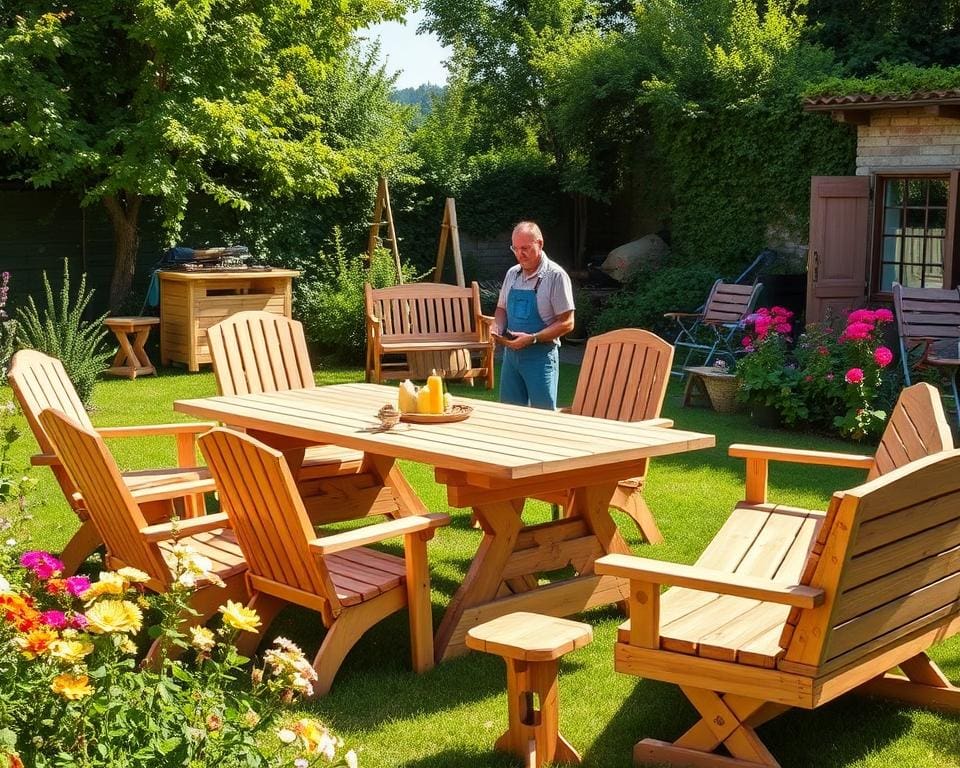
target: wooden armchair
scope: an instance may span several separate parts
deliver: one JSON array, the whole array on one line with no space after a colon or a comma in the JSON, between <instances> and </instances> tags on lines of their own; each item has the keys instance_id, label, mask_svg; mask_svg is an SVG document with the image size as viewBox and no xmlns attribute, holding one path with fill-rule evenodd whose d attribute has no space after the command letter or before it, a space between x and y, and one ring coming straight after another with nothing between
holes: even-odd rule
<instances>
[{"instance_id":1,"label":"wooden armchair","mask_svg":"<svg viewBox=\"0 0 960 768\"><path fill-rule=\"evenodd\" d=\"M201 438L201 448L215 479L223 502L249 566L247 578L252 596L249 605L259 613L265 631L285 603L292 602L318 612L327 631L313 664L319 678L314 685L315 696L327 693L347 653L370 627L396 611L408 607L413 667L418 673L433 667L433 639L426 543L440 526L449 523L448 515L411 516L327 536L316 538L288 466L281 453L243 434L219 427ZM404 558L399 558L362 546L398 536L404 537ZM244 638L239 650L249 655L255 648L259 635Z\"/></svg>"},{"instance_id":2,"label":"wooden armchair","mask_svg":"<svg viewBox=\"0 0 960 768\"><path fill-rule=\"evenodd\" d=\"M673 743L645 738L634 749L635 763L711 766L778 766L754 729L792 706L811 709L855 688L960 712L958 692L927 657L924 651L960 629L960 556L960 451L952 451L939 398L929 385L917 385L904 392L875 458L792 451L748 452L747 500L738 505L694 566L616 555L597 560L596 572L630 579L630 620L620 627L615 655L618 671L677 683L703 718ZM760 488L765 492L765 462L772 458L867 468L871 477L860 487L835 493L826 513L760 502ZM905 675L885 674L897 666ZM660 584L675 585L661 595Z\"/></svg>"},{"instance_id":3,"label":"wooden armchair","mask_svg":"<svg viewBox=\"0 0 960 768\"><path fill-rule=\"evenodd\" d=\"M245 601L248 594L243 577L246 565L226 516L221 513L177 521L175 525L169 521L174 512L173 500L214 489L210 479L179 479L150 487L131 489L125 481L101 436L58 410L46 409L40 415L39 422L62 461L62 468L82 495L87 513L106 547L106 566L114 570L129 566L149 574L147 587L156 592L166 592L171 582L171 570L166 561L175 543L188 546L195 552L210 559L214 566L213 571L227 586L223 589L202 580L193 596L191 606L199 615L187 617L187 624L200 624L209 619L226 600ZM163 523L150 524L151 520L165 519ZM149 518L144 512L148 509L154 513Z\"/></svg>"},{"instance_id":4,"label":"wooden armchair","mask_svg":"<svg viewBox=\"0 0 960 768\"><path fill-rule=\"evenodd\" d=\"M638 329L620 329L589 339L580 369L572 406L567 411L574 414L625 421L658 420L667 389L674 351L670 344L651 332ZM659 543L664 540L642 495L646 471L641 475L620 481L611 501L611 506L624 512L634 520L645 538L651 543ZM567 506L569 499L565 496L550 496L546 500ZM655 422L661 425L670 425L671 421L664 419Z\"/></svg>"},{"instance_id":5,"label":"wooden armchair","mask_svg":"<svg viewBox=\"0 0 960 768\"><path fill-rule=\"evenodd\" d=\"M219 395L240 395L314 388L315 383L302 323L267 311L242 311L234 314L208 329L209 348ZM297 478L302 480L356 473L360 468L364 453L332 445L318 445L306 448Z\"/></svg>"},{"instance_id":6,"label":"wooden armchair","mask_svg":"<svg viewBox=\"0 0 960 768\"><path fill-rule=\"evenodd\" d=\"M41 453L32 457L31 463L50 467L69 504L81 521L81 525L61 553L66 575L74 573L79 565L104 542L89 517L82 495L65 470L39 418L42 411L48 408L57 408L86 430L93 431L106 438L157 436L172 436L176 438L177 468L125 472L120 476L130 489L140 489L179 480L207 480L207 489L212 489L212 483L206 470L196 466L196 436L214 426L209 423L187 423L105 428L95 429L61 362L36 350L20 350L12 358L8 377L14 393L28 421ZM185 517L194 517L204 512L202 490L198 487L198 494L185 496L182 501Z\"/></svg>"}]
</instances>

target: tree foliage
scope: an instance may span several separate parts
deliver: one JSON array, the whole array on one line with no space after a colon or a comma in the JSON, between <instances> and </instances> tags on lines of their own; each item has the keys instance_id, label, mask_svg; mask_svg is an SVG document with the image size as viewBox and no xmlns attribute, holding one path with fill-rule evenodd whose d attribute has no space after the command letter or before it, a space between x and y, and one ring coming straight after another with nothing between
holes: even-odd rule
<instances>
[{"instance_id":1,"label":"tree foliage","mask_svg":"<svg viewBox=\"0 0 960 768\"><path fill-rule=\"evenodd\" d=\"M399 0L356 0L350 3L325 3L318 0L78 0L67 5L46 0L10 0L0 12L0 151L12 154L24 178L36 186L68 186L80 193L84 205L103 203L113 223L118 253L110 304L117 305L132 281L140 208L145 197L159 200L168 238L175 239L190 195L203 194L238 211L250 211L255 200L331 197L369 157L372 148L361 145L357 152L350 131L338 136L330 130L349 117L335 110L358 106L327 98L341 84L355 29L402 13Z\"/></svg>"}]
</instances>

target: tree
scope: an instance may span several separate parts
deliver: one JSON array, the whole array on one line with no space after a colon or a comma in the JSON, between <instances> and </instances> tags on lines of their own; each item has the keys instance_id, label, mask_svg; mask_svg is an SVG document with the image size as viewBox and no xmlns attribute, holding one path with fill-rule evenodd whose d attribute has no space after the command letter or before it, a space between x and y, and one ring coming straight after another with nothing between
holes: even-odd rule
<instances>
[{"instance_id":1,"label":"tree","mask_svg":"<svg viewBox=\"0 0 960 768\"><path fill-rule=\"evenodd\" d=\"M404 0L356 0L350 3L325 3L313 0L79 0L63 4L48 0L7 0L0 9L0 152L11 154L16 174L38 187L56 185L77 191L83 205L103 204L114 229L116 255L109 302L118 308L130 290L135 270L141 208L145 199L157 199L170 242L175 241L189 197L199 193L240 211L250 210L252 199L333 196L363 158L352 152L348 141L327 134L331 117L324 91L342 74L356 30L370 23L402 16Z\"/></svg>"}]
</instances>

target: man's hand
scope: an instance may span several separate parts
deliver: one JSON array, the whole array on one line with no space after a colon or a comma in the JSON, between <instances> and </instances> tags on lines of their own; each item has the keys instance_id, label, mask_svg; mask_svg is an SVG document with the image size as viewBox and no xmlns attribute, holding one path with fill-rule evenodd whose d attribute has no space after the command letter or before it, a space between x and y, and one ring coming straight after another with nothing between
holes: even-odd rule
<instances>
[{"instance_id":1,"label":"man's hand","mask_svg":"<svg viewBox=\"0 0 960 768\"><path fill-rule=\"evenodd\" d=\"M497 337L497 340L505 346L515 350L526 348L534 344L536 340L534 334L522 332L513 332L510 337L502 336Z\"/></svg>"}]
</instances>

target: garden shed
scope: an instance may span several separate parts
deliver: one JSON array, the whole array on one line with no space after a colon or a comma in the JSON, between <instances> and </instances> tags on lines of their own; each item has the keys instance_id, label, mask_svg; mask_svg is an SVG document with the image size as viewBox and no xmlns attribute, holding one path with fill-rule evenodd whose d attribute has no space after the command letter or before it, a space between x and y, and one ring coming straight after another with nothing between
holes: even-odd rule
<instances>
[{"instance_id":1,"label":"garden shed","mask_svg":"<svg viewBox=\"0 0 960 768\"><path fill-rule=\"evenodd\" d=\"M811 112L829 112L834 119L857 127L856 175L845 177L812 177L808 264L807 321L821 321L831 309L834 314L865 303L890 301L894 281L909 287L954 287L960 280L956 235L960 165L960 89L916 92L905 97L863 94L809 98L803 108Z\"/></svg>"}]
</instances>

